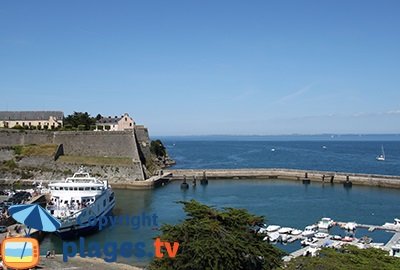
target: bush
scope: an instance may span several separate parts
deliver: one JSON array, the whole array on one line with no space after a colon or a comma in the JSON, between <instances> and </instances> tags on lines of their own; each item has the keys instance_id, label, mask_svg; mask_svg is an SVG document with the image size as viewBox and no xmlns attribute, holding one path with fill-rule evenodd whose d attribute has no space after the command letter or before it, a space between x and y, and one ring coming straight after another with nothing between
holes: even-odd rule
<instances>
[{"instance_id":1,"label":"bush","mask_svg":"<svg viewBox=\"0 0 400 270\"><path fill-rule=\"evenodd\" d=\"M64 124L64 129L67 130L71 130L72 129L72 125L70 124L66 124L65 126Z\"/></svg>"},{"instance_id":2,"label":"bush","mask_svg":"<svg viewBox=\"0 0 400 270\"><path fill-rule=\"evenodd\" d=\"M102 126L97 126L97 129L101 131L105 130L104 129L104 127Z\"/></svg>"},{"instance_id":3,"label":"bush","mask_svg":"<svg viewBox=\"0 0 400 270\"><path fill-rule=\"evenodd\" d=\"M48 128L48 125L44 125L44 130L48 130L49 126Z\"/></svg>"},{"instance_id":4,"label":"bush","mask_svg":"<svg viewBox=\"0 0 400 270\"><path fill-rule=\"evenodd\" d=\"M23 149L22 145L17 145L13 147L14 153L16 155L21 155L22 153L22 147Z\"/></svg>"},{"instance_id":5,"label":"bush","mask_svg":"<svg viewBox=\"0 0 400 270\"><path fill-rule=\"evenodd\" d=\"M17 129L22 130L25 128L18 124L13 127L11 128L13 129Z\"/></svg>"},{"instance_id":6,"label":"bush","mask_svg":"<svg viewBox=\"0 0 400 270\"><path fill-rule=\"evenodd\" d=\"M151 153L152 153L158 157L165 157L166 155L166 150L163 144L160 140L154 140L156 141L151 141L150 148Z\"/></svg>"},{"instance_id":7,"label":"bush","mask_svg":"<svg viewBox=\"0 0 400 270\"><path fill-rule=\"evenodd\" d=\"M78 125L78 130L80 130L81 131L86 129L85 125Z\"/></svg>"},{"instance_id":8,"label":"bush","mask_svg":"<svg viewBox=\"0 0 400 270\"><path fill-rule=\"evenodd\" d=\"M3 162L4 166L8 167L10 169L14 169L18 167L18 166L15 161L11 159L12 160L8 160Z\"/></svg>"}]
</instances>

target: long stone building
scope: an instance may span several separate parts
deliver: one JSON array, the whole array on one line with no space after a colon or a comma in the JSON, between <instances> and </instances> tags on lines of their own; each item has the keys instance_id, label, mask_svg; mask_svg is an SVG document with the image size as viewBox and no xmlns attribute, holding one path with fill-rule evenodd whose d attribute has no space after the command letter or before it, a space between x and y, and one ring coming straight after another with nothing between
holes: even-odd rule
<instances>
[{"instance_id":1,"label":"long stone building","mask_svg":"<svg viewBox=\"0 0 400 270\"><path fill-rule=\"evenodd\" d=\"M0 128L12 128L17 126L26 127L33 127L48 128L48 129L60 127L63 125L63 120L64 116L63 112L59 111L0 111Z\"/></svg>"}]
</instances>

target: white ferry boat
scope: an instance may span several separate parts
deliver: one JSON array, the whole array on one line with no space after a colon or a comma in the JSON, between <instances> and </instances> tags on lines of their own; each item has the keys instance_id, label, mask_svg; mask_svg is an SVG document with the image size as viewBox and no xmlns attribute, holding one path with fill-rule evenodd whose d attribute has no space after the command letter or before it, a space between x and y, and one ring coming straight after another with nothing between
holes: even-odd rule
<instances>
[{"instance_id":1,"label":"white ferry boat","mask_svg":"<svg viewBox=\"0 0 400 270\"><path fill-rule=\"evenodd\" d=\"M48 211L61 222L61 226L57 231L61 238L73 238L94 231L98 229L98 220L103 216L111 215L113 209L115 205L115 197L113 192L107 181L101 181L91 176L81 168L80 170L71 177L62 182L53 183L49 184L50 193L51 197L47 207Z\"/></svg>"}]
</instances>

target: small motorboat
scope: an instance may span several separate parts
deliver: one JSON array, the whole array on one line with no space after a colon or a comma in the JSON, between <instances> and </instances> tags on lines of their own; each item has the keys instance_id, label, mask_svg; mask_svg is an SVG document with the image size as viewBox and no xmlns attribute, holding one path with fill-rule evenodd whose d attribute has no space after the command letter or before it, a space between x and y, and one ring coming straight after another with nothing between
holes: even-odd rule
<instances>
[{"instance_id":1,"label":"small motorboat","mask_svg":"<svg viewBox=\"0 0 400 270\"><path fill-rule=\"evenodd\" d=\"M271 232L278 231L281 227L278 225L271 225L267 226L266 230L268 233Z\"/></svg>"},{"instance_id":2,"label":"small motorboat","mask_svg":"<svg viewBox=\"0 0 400 270\"><path fill-rule=\"evenodd\" d=\"M387 228L389 229L393 229L392 228L396 229L400 228L400 219L396 218L395 218L393 223L386 223L382 226Z\"/></svg>"},{"instance_id":3,"label":"small motorboat","mask_svg":"<svg viewBox=\"0 0 400 270\"><path fill-rule=\"evenodd\" d=\"M343 228L348 231L352 231L356 230L357 224L358 223L353 222L349 222L345 224Z\"/></svg>"},{"instance_id":4,"label":"small motorboat","mask_svg":"<svg viewBox=\"0 0 400 270\"><path fill-rule=\"evenodd\" d=\"M334 224L334 222L331 218L327 218L325 217L321 219L318 223L318 228L323 230L327 230L331 228Z\"/></svg>"},{"instance_id":5,"label":"small motorboat","mask_svg":"<svg viewBox=\"0 0 400 270\"><path fill-rule=\"evenodd\" d=\"M307 238L301 241L301 243L302 246L307 246L312 245L318 242L318 239L314 238Z\"/></svg>"},{"instance_id":6,"label":"small motorboat","mask_svg":"<svg viewBox=\"0 0 400 270\"><path fill-rule=\"evenodd\" d=\"M321 232L319 232L315 234L314 237L319 238L321 239L326 238L330 235L329 234Z\"/></svg>"},{"instance_id":7,"label":"small motorboat","mask_svg":"<svg viewBox=\"0 0 400 270\"><path fill-rule=\"evenodd\" d=\"M305 228L303 232L302 231L302 236L306 237L310 237L314 236L317 231L318 227L315 225L311 225L306 227Z\"/></svg>"},{"instance_id":8,"label":"small motorboat","mask_svg":"<svg viewBox=\"0 0 400 270\"><path fill-rule=\"evenodd\" d=\"M276 242L280 240L281 239L281 235L277 232L270 232L272 233L268 233L266 237L265 236L263 240L265 241L269 240L271 242Z\"/></svg>"},{"instance_id":9,"label":"small motorboat","mask_svg":"<svg viewBox=\"0 0 400 270\"><path fill-rule=\"evenodd\" d=\"M355 239L349 236L346 236L341 239L341 240L345 242L351 242Z\"/></svg>"},{"instance_id":10,"label":"small motorboat","mask_svg":"<svg viewBox=\"0 0 400 270\"><path fill-rule=\"evenodd\" d=\"M288 234L294 229L292 228L287 227L283 227L277 231L279 232L277 233L284 234Z\"/></svg>"},{"instance_id":11,"label":"small motorboat","mask_svg":"<svg viewBox=\"0 0 400 270\"><path fill-rule=\"evenodd\" d=\"M298 235L302 234L302 231L297 229L295 229L291 231L290 234L293 235Z\"/></svg>"},{"instance_id":12,"label":"small motorboat","mask_svg":"<svg viewBox=\"0 0 400 270\"><path fill-rule=\"evenodd\" d=\"M281 234L281 242L285 243L288 242L288 238L289 238L287 234Z\"/></svg>"},{"instance_id":13,"label":"small motorboat","mask_svg":"<svg viewBox=\"0 0 400 270\"><path fill-rule=\"evenodd\" d=\"M338 241L342 239L342 236L338 235L334 235L330 236L331 241L332 240L334 240Z\"/></svg>"}]
</instances>

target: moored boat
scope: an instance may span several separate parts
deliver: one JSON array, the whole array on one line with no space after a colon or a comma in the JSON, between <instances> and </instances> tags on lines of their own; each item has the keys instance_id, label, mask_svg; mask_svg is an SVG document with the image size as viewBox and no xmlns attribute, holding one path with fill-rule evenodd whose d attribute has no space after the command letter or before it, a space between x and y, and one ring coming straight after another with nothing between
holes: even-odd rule
<instances>
[{"instance_id":1,"label":"moored boat","mask_svg":"<svg viewBox=\"0 0 400 270\"><path fill-rule=\"evenodd\" d=\"M104 216L111 215L115 204L115 197L113 192L107 181L103 181L91 176L81 168L81 169L72 176L63 181L49 184L50 194L50 201L47 206L48 211L61 222L61 227L57 230L57 234L62 238L72 238L92 232L98 229L98 220Z\"/></svg>"},{"instance_id":2,"label":"moored boat","mask_svg":"<svg viewBox=\"0 0 400 270\"><path fill-rule=\"evenodd\" d=\"M318 228L323 230L327 230L331 228L334 225L334 221L330 218L325 218L327 217L323 218L318 222Z\"/></svg>"}]
</instances>

